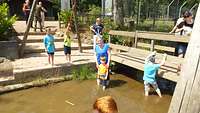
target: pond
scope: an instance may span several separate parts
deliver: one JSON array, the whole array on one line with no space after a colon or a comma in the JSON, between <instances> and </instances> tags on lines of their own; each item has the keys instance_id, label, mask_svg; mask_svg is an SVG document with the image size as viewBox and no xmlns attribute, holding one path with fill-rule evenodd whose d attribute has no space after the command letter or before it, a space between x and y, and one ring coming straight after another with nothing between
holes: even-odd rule
<instances>
[{"instance_id":1,"label":"pond","mask_svg":"<svg viewBox=\"0 0 200 113\"><path fill-rule=\"evenodd\" d=\"M0 113L92 113L92 105L95 99L102 96L106 95L110 95L116 100L119 111L119 113L167 113L170 103L172 96L167 94L163 94L163 98L159 98L156 94L150 95L149 97L145 97L143 93L143 84L127 76L126 76L120 74L116 74L111 76L111 84L109 88L104 91L100 88L96 86L96 80L76 81L68 81L56 84L54 84L42 87L37 87L25 90L18 91L0 95Z\"/></svg>"}]
</instances>

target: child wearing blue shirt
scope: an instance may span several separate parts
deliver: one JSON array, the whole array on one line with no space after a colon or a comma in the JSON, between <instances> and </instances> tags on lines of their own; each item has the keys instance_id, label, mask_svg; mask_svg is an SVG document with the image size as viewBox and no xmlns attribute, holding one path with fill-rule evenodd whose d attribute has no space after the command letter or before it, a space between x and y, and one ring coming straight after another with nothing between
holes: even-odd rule
<instances>
[{"instance_id":1,"label":"child wearing blue shirt","mask_svg":"<svg viewBox=\"0 0 200 113\"><path fill-rule=\"evenodd\" d=\"M156 64L155 61L156 52L154 52L149 55L148 56L145 60L144 70L144 74L143 78L144 82L144 88L145 96L148 96L149 95L150 85L154 88L159 96L162 97L160 90L158 87L155 77L158 69L163 65L164 65L167 55L165 53L162 61L160 64Z\"/></svg>"},{"instance_id":2,"label":"child wearing blue shirt","mask_svg":"<svg viewBox=\"0 0 200 113\"><path fill-rule=\"evenodd\" d=\"M43 40L43 41L45 48L46 52L47 50L48 58L48 63L52 65L53 67L54 63L54 54L55 50L54 39L53 35L50 34L51 29L49 28L47 28L46 33L47 33Z\"/></svg>"}]
</instances>

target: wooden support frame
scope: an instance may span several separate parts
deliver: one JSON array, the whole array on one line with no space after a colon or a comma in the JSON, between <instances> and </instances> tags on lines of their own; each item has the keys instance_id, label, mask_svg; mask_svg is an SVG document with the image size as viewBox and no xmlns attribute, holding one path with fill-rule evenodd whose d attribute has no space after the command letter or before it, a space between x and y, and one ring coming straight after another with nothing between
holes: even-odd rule
<instances>
[{"instance_id":1,"label":"wooden support frame","mask_svg":"<svg viewBox=\"0 0 200 113\"><path fill-rule=\"evenodd\" d=\"M155 41L153 40L151 40L151 44L150 51L153 52L154 50L155 45Z\"/></svg>"}]
</instances>

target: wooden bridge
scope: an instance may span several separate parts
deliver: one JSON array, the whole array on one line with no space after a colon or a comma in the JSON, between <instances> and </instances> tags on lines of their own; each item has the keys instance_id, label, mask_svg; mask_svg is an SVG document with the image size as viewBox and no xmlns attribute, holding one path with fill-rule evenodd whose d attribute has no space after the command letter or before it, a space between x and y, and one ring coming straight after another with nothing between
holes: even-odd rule
<instances>
[{"instance_id":1,"label":"wooden bridge","mask_svg":"<svg viewBox=\"0 0 200 113\"><path fill-rule=\"evenodd\" d=\"M143 71L145 58L153 51L155 50L165 52L171 52L171 53L175 52L175 47L169 47L169 45L165 46L159 45L155 45L156 41L172 42L181 42L188 43L189 39L189 37L176 37L173 35L167 33L155 32L150 32L138 31L134 32L118 31L113 31L113 30L109 32L110 37L109 42L111 41L114 36L121 36L123 40L124 39L127 38L127 40L132 41L132 47L131 47L120 45L110 43L110 46L112 50L112 57L111 59L116 62L132 67L136 69L141 70ZM158 71L158 75L163 78L166 79L176 82L179 80L178 65L182 64L183 60L183 58L179 58L175 56L169 55L168 56L165 65L161 67L162 68ZM156 59L162 59L162 54L158 53L156 57ZM138 42L142 39L144 41L140 42ZM146 42L150 42L150 44L148 43L143 43Z\"/></svg>"},{"instance_id":2,"label":"wooden bridge","mask_svg":"<svg viewBox=\"0 0 200 113\"><path fill-rule=\"evenodd\" d=\"M108 33L112 36L119 36L130 37L133 43L134 41L133 47L121 46L122 45L111 44L111 48L113 53L112 58L112 60L135 68L143 71L144 59L149 53L155 49L159 50L160 46L155 45L155 41L179 42L183 42L187 43L189 42L186 54L184 59L175 57L176 56L168 56L165 66L159 70L158 75L161 77L177 82L176 88L172 99L168 113L200 113L200 91L199 93L200 87L200 37L199 39L200 32L199 27L200 29L200 5L199 5L194 24L192 35L191 34L191 39L187 37L182 38L176 37L172 35L160 33L152 32L131 32L115 31L111 31ZM147 44L150 49L150 51L146 50L138 49L139 42L138 41L139 39L148 40L150 40L151 44ZM180 63L182 64L182 69L179 75L177 72L177 68ZM162 54L158 54L158 58L160 58ZM112 37L110 37L109 39L109 43L110 41ZM118 50L115 53L114 50Z\"/></svg>"}]
</instances>

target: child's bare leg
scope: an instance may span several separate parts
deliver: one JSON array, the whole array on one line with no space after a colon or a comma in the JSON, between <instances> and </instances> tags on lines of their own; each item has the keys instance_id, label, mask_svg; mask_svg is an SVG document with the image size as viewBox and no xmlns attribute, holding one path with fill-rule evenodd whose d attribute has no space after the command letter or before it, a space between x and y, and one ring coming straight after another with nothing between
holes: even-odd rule
<instances>
[{"instance_id":1,"label":"child's bare leg","mask_svg":"<svg viewBox=\"0 0 200 113\"><path fill-rule=\"evenodd\" d=\"M51 55L48 54L48 63L51 64L50 57Z\"/></svg>"},{"instance_id":2,"label":"child's bare leg","mask_svg":"<svg viewBox=\"0 0 200 113\"><path fill-rule=\"evenodd\" d=\"M103 90L107 89L106 88L107 82L107 80L103 80Z\"/></svg>"},{"instance_id":3,"label":"child's bare leg","mask_svg":"<svg viewBox=\"0 0 200 113\"><path fill-rule=\"evenodd\" d=\"M144 90L145 96L149 96L150 84L148 82L144 81Z\"/></svg>"},{"instance_id":4,"label":"child's bare leg","mask_svg":"<svg viewBox=\"0 0 200 113\"><path fill-rule=\"evenodd\" d=\"M71 54L67 54L69 55L69 61L71 64Z\"/></svg>"},{"instance_id":5,"label":"child's bare leg","mask_svg":"<svg viewBox=\"0 0 200 113\"><path fill-rule=\"evenodd\" d=\"M97 83L98 87L100 84L100 80L101 79L97 78Z\"/></svg>"},{"instance_id":6,"label":"child's bare leg","mask_svg":"<svg viewBox=\"0 0 200 113\"><path fill-rule=\"evenodd\" d=\"M54 55L51 55L51 61L53 67L54 64Z\"/></svg>"},{"instance_id":7,"label":"child's bare leg","mask_svg":"<svg viewBox=\"0 0 200 113\"><path fill-rule=\"evenodd\" d=\"M157 87L156 91L160 98L161 97L162 97L159 87L158 89Z\"/></svg>"},{"instance_id":8,"label":"child's bare leg","mask_svg":"<svg viewBox=\"0 0 200 113\"><path fill-rule=\"evenodd\" d=\"M66 55L66 59L68 62L68 57L66 53L65 57Z\"/></svg>"},{"instance_id":9,"label":"child's bare leg","mask_svg":"<svg viewBox=\"0 0 200 113\"><path fill-rule=\"evenodd\" d=\"M156 82L153 84L152 85L156 92L159 96L160 97L162 97L160 90L158 87L157 83Z\"/></svg>"}]
</instances>

